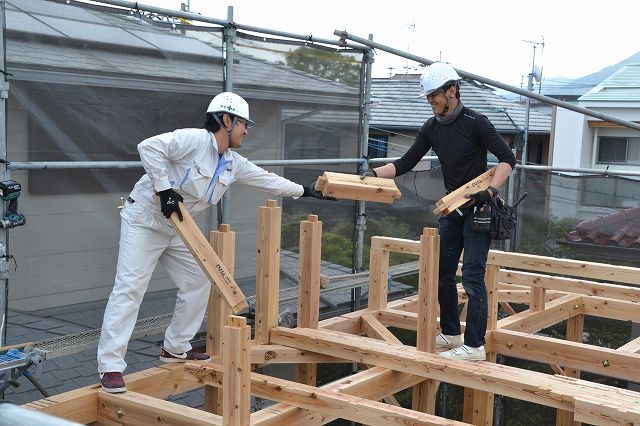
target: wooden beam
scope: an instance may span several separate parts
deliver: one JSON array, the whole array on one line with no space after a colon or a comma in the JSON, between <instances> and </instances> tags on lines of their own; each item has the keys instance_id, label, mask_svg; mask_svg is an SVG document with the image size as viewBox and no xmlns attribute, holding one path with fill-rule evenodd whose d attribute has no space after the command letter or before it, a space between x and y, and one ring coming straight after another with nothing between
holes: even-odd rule
<instances>
[{"instance_id":1,"label":"wooden beam","mask_svg":"<svg viewBox=\"0 0 640 426\"><path fill-rule=\"evenodd\" d=\"M341 418L366 424L396 426L400 424L425 425L461 425L466 424L442 418L379 402L329 389L315 387L255 373L251 374L251 385L252 393L263 398L318 412L326 416ZM211 371L215 371L221 367L215 365L207 366L201 365L199 369L190 370L201 382L207 383Z\"/></svg>"},{"instance_id":2,"label":"wooden beam","mask_svg":"<svg viewBox=\"0 0 640 426\"><path fill-rule=\"evenodd\" d=\"M626 344L618 348L617 351L623 352L636 353L640 353L640 337L637 337Z\"/></svg>"},{"instance_id":3,"label":"wooden beam","mask_svg":"<svg viewBox=\"0 0 640 426\"><path fill-rule=\"evenodd\" d=\"M222 351L222 344L223 328L226 323L228 316L232 313L230 309L217 291L211 291L209 297L207 320L207 335L206 350L210 355L215 356L221 355ZM210 231L210 243L216 253L218 253L221 260L232 276L235 275L235 232L231 231L230 225L226 224L220 224L218 231ZM222 390L216 387L206 386L205 391L204 407L205 411L216 414L222 414Z\"/></svg>"},{"instance_id":4,"label":"wooden beam","mask_svg":"<svg viewBox=\"0 0 640 426\"><path fill-rule=\"evenodd\" d=\"M375 314L379 321L386 326L392 326L404 329L416 331L417 329L418 314L394 309L385 309L387 310L377 311Z\"/></svg>"},{"instance_id":5,"label":"wooden beam","mask_svg":"<svg viewBox=\"0 0 640 426\"><path fill-rule=\"evenodd\" d=\"M582 342L584 327L584 315L577 315L567 320L566 340L579 343ZM556 417L556 426L578 426L574 420L574 413L569 411L557 410ZM563 373L569 377L580 378L581 373L579 369L574 368L570 364L563 369Z\"/></svg>"},{"instance_id":6,"label":"wooden beam","mask_svg":"<svg viewBox=\"0 0 640 426\"><path fill-rule=\"evenodd\" d=\"M323 175L318 178L316 182L316 189L321 192L326 196L331 196L341 199L358 200L387 203L392 203L402 195L398 189L393 179L386 178L370 177L363 179L358 175L330 172L325 171Z\"/></svg>"},{"instance_id":7,"label":"wooden beam","mask_svg":"<svg viewBox=\"0 0 640 426\"><path fill-rule=\"evenodd\" d=\"M540 330L563 321L575 315L583 313L582 296L568 295L551 302L547 304L544 311L535 311L527 310L506 318L502 319L497 322L497 328L500 329L512 330L524 332L536 332Z\"/></svg>"},{"instance_id":8,"label":"wooden beam","mask_svg":"<svg viewBox=\"0 0 640 426\"><path fill-rule=\"evenodd\" d=\"M367 338L322 330L300 329L287 329L279 327L272 331L272 340L277 343L319 352L330 355L387 368L391 368L411 374L496 393L515 398L566 410L573 410L573 400L578 395L591 395L591 388L589 382L540 373L482 361L473 362L450 360L435 355L396 345ZM640 416L640 393L612 387L599 387L597 393L598 398L608 398L628 410L610 420L624 422L634 416ZM600 414L599 406L595 404L589 407L596 414ZM573 382L558 381L569 379ZM565 384L565 388L558 385Z\"/></svg>"},{"instance_id":9,"label":"wooden beam","mask_svg":"<svg viewBox=\"0 0 640 426\"><path fill-rule=\"evenodd\" d=\"M297 326L307 328L317 328L319 323L320 285L320 276L322 229L322 223L316 215L309 215L307 220L300 223L299 281L298 304ZM296 365L296 381L309 385L315 385L317 377L317 363L305 363Z\"/></svg>"},{"instance_id":10,"label":"wooden beam","mask_svg":"<svg viewBox=\"0 0 640 426\"><path fill-rule=\"evenodd\" d=\"M420 255L420 241L388 237L377 236L371 240L371 248L374 248L382 250L386 250L390 252L401 253L416 255Z\"/></svg>"},{"instance_id":11,"label":"wooden beam","mask_svg":"<svg viewBox=\"0 0 640 426\"><path fill-rule=\"evenodd\" d=\"M223 397L223 417L225 426L245 426L249 424L250 402L250 362L249 358L251 330L244 317L230 316L228 320L228 325L224 327L223 348L223 366L224 370L223 381L224 392Z\"/></svg>"},{"instance_id":12,"label":"wooden beam","mask_svg":"<svg viewBox=\"0 0 640 426\"><path fill-rule=\"evenodd\" d=\"M564 292L603 297L625 301L640 302L640 288L609 283L601 283L593 281L563 277L557 277L535 273L517 271L503 270L500 275L500 280L506 282L534 287L540 287L562 291Z\"/></svg>"},{"instance_id":13,"label":"wooden beam","mask_svg":"<svg viewBox=\"0 0 640 426\"><path fill-rule=\"evenodd\" d=\"M436 208L433 212L434 215L446 215L470 201L464 197L465 194L484 190L490 185L490 181L495 173L497 166L495 166L457 189L448 194L436 202Z\"/></svg>"},{"instance_id":14,"label":"wooden beam","mask_svg":"<svg viewBox=\"0 0 640 426\"><path fill-rule=\"evenodd\" d=\"M376 248L372 247L370 251L370 264L369 287L368 306L369 310L381 310L386 308L387 304L389 273L389 251L384 249ZM372 237L372 246L378 243L374 242L380 237Z\"/></svg>"},{"instance_id":15,"label":"wooden beam","mask_svg":"<svg viewBox=\"0 0 640 426\"><path fill-rule=\"evenodd\" d=\"M175 403L154 398L137 392L127 391L126 393L112 394L105 392L98 392L98 415L97 422L101 424L130 425L142 426L146 425L181 426L200 426L223 425L222 417L197 409Z\"/></svg>"},{"instance_id":16,"label":"wooden beam","mask_svg":"<svg viewBox=\"0 0 640 426\"><path fill-rule=\"evenodd\" d=\"M281 215L281 209L274 200L268 200L265 206L258 206L257 242L256 275L256 301L255 324L255 342L259 344L268 343L271 328L278 325L278 310L280 270Z\"/></svg>"},{"instance_id":17,"label":"wooden beam","mask_svg":"<svg viewBox=\"0 0 640 426\"><path fill-rule=\"evenodd\" d=\"M184 366L180 364L169 364L156 368L152 368L124 376L129 391L143 393L156 398L165 398L195 389L201 386L192 376L184 373ZM25 404L24 407L36 410L55 416L82 423L88 424L96 421L97 417L98 392L102 392L99 384L95 384Z\"/></svg>"},{"instance_id":18,"label":"wooden beam","mask_svg":"<svg viewBox=\"0 0 640 426\"><path fill-rule=\"evenodd\" d=\"M622 301L618 301L605 298L595 297L583 297L584 309L584 314L623 321L640 322L640 309L638 309L638 303Z\"/></svg>"},{"instance_id":19,"label":"wooden beam","mask_svg":"<svg viewBox=\"0 0 640 426\"><path fill-rule=\"evenodd\" d=\"M435 339L438 328L438 287L440 239L437 229L424 227L420 240L420 253L418 285L418 300L419 298L417 325L416 350L435 354ZM417 411L431 414L435 414L436 399L439 382L432 379L428 379L413 387L412 400L412 408Z\"/></svg>"},{"instance_id":20,"label":"wooden beam","mask_svg":"<svg viewBox=\"0 0 640 426\"><path fill-rule=\"evenodd\" d=\"M578 277L596 280L629 284L637 284L640 273L640 268L629 267L590 262L586 262L567 259L560 259L529 254L506 252L490 250L488 258L488 264L494 264L505 268L509 268L539 271L543 271L547 274L554 274Z\"/></svg>"},{"instance_id":21,"label":"wooden beam","mask_svg":"<svg viewBox=\"0 0 640 426\"><path fill-rule=\"evenodd\" d=\"M575 342L567 341L536 335L507 330L494 330L487 335L491 341L490 345L493 350L504 355L541 362L552 363L594 373L636 382L640 382L640 354L621 352L614 349L607 348Z\"/></svg>"},{"instance_id":22,"label":"wooden beam","mask_svg":"<svg viewBox=\"0 0 640 426\"><path fill-rule=\"evenodd\" d=\"M312 363L344 363L345 361L341 359L311 352L288 347L280 345L270 345L253 345L251 348L251 364L289 364Z\"/></svg>"},{"instance_id":23,"label":"wooden beam","mask_svg":"<svg viewBox=\"0 0 640 426\"><path fill-rule=\"evenodd\" d=\"M182 203L178 203L183 217L183 221L178 220L177 213L172 214L170 219L173 226L202 269L213 285L219 292L234 313L238 313L248 306L246 299L244 295L229 271L205 237L192 217Z\"/></svg>"},{"instance_id":24,"label":"wooden beam","mask_svg":"<svg viewBox=\"0 0 640 426\"><path fill-rule=\"evenodd\" d=\"M390 331L370 313L367 312L362 315L362 324L363 332L369 337L397 344L402 345L402 342Z\"/></svg>"}]
</instances>

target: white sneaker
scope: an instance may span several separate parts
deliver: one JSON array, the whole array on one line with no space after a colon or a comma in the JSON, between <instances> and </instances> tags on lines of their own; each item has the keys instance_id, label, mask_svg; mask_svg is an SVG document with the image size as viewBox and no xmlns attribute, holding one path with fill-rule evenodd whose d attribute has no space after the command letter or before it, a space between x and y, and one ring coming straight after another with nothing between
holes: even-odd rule
<instances>
[{"instance_id":1,"label":"white sneaker","mask_svg":"<svg viewBox=\"0 0 640 426\"><path fill-rule=\"evenodd\" d=\"M437 335L435 340L436 344L436 349L448 348L448 349L460 347L464 342L462 335L445 335L441 333Z\"/></svg>"},{"instance_id":2,"label":"white sneaker","mask_svg":"<svg viewBox=\"0 0 640 426\"><path fill-rule=\"evenodd\" d=\"M442 357L459 360L476 361L484 361L486 357L484 346L476 348L465 345L461 346L439 354Z\"/></svg>"}]
</instances>

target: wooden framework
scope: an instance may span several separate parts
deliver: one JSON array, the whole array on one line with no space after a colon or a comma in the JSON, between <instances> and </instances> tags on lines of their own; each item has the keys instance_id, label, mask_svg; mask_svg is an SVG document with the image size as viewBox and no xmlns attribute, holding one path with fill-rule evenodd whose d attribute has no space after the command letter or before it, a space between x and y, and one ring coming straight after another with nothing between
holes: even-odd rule
<instances>
[{"instance_id":1,"label":"wooden framework","mask_svg":"<svg viewBox=\"0 0 640 426\"><path fill-rule=\"evenodd\" d=\"M487 362L450 361L435 354L434 339L437 332L438 235L435 229L426 228L419 241L374 237L372 241L368 308L318 322L320 274L320 247L322 224L313 214L300 225L300 288L298 328L292 329L277 327L277 285L279 252L280 208L271 201L259 209L257 276L261 288L256 297L256 338L252 340L244 318L228 315L231 309L213 296L210 305L207 349L214 355L213 362L165 365L126 376L128 391L122 394L108 394L93 385L25 405L31 408L86 424L111 425L320 425L339 417L369 425L419 425L492 424L494 393L557 408L557 425L575 425L577 421L597 425L621 424L640 425L640 393L579 379L581 370L640 383L640 337L614 350L580 343L585 315L591 315L640 322L640 290L637 286L640 269L495 251L490 253L486 276L489 305L489 319L486 338ZM418 296L387 302L389 252L402 252L420 256ZM434 416L437 385L443 381L465 387L463 423ZM317 363L354 362L367 366L361 372L320 387L315 386ZM233 233L224 225L211 236L212 244L229 271L233 270ZM557 374L549 375L494 363L497 353L550 364ZM206 385L205 412L163 400L170 396ZM297 383L252 372L253 366L275 363L297 364ZM405 346L387 329L391 326L418 331L416 347ZM567 320L566 341L534 334L544 328ZM412 409L399 407L392 394L413 387ZM249 413L251 394L277 402L264 410ZM509 304L513 302L526 303L530 308L518 313ZM498 306L510 315L498 320ZM464 292L459 289L460 303L466 303Z\"/></svg>"}]
</instances>

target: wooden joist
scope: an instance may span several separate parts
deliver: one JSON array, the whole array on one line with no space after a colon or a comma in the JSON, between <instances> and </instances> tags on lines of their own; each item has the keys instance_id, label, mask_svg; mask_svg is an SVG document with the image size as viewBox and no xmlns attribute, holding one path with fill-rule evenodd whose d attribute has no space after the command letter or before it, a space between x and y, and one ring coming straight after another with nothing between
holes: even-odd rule
<instances>
[{"instance_id":1,"label":"wooden joist","mask_svg":"<svg viewBox=\"0 0 640 426\"><path fill-rule=\"evenodd\" d=\"M436 202L436 209L432 210L434 215L447 215L456 209L461 207L465 204L469 202L469 198L465 198L465 194L473 193L487 189L490 185L490 181L494 174L497 166L495 166L484 173L452 192L448 194Z\"/></svg>"},{"instance_id":2,"label":"wooden joist","mask_svg":"<svg viewBox=\"0 0 640 426\"><path fill-rule=\"evenodd\" d=\"M579 397L581 409L588 410L591 416L609 416L609 421L624 424L640 423L640 393L602 385L595 387L589 382L576 379L550 375L482 361L474 362L447 360L436 355L422 352L406 346L400 346L372 339L322 330L300 329L286 329L279 327L272 331L272 342L296 347L386 368L390 368L407 373L443 381L553 407L573 411L576 407L575 402ZM601 403L606 402L607 407L602 407Z\"/></svg>"},{"instance_id":3,"label":"wooden joist","mask_svg":"<svg viewBox=\"0 0 640 426\"><path fill-rule=\"evenodd\" d=\"M230 272L218 256L209 242L205 237L192 217L182 203L178 203L184 220L180 222L176 212L172 214L170 219L174 228L183 240L206 275L219 292L229 306L233 313L237 313L246 308L248 304L244 295Z\"/></svg>"},{"instance_id":4,"label":"wooden joist","mask_svg":"<svg viewBox=\"0 0 640 426\"><path fill-rule=\"evenodd\" d=\"M323 176L319 177L316 182L316 189L324 195L342 199L377 202L392 204L401 194L393 179L370 177L363 179L358 175L354 175L334 172L324 172Z\"/></svg>"}]
</instances>

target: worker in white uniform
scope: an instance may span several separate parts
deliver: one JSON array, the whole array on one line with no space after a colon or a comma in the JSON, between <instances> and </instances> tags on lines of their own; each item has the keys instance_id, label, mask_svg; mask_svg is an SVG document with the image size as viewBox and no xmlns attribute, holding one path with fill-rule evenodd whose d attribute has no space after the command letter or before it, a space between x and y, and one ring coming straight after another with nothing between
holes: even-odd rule
<instances>
[{"instance_id":1,"label":"worker in white uniform","mask_svg":"<svg viewBox=\"0 0 640 426\"><path fill-rule=\"evenodd\" d=\"M116 277L105 311L97 355L98 366L103 390L112 393L125 392L126 388L122 373L126 369L125 353L137 319L139 308L156 265L160 263L178 289L177 298L172 320L166 331L159 358L165 362L183 362L191 360L209 360L209 355L195 351L189 342L200 329L210 291L210 283L168 218L175 212L182 221L182 215L178 206L179 201L193 215L218 202L231 183L237 181L275 195L328 199L312 187L305 187L258 167L233 150L241 147L249 128L255 123L250 119L248 103L241 97L231 92L224 92L214 97L207 110L205 127L201 129L182 129L148 138L137 146L146 173L136 184L121 211L121 227Z\"/></svg>"}]
</instances>

